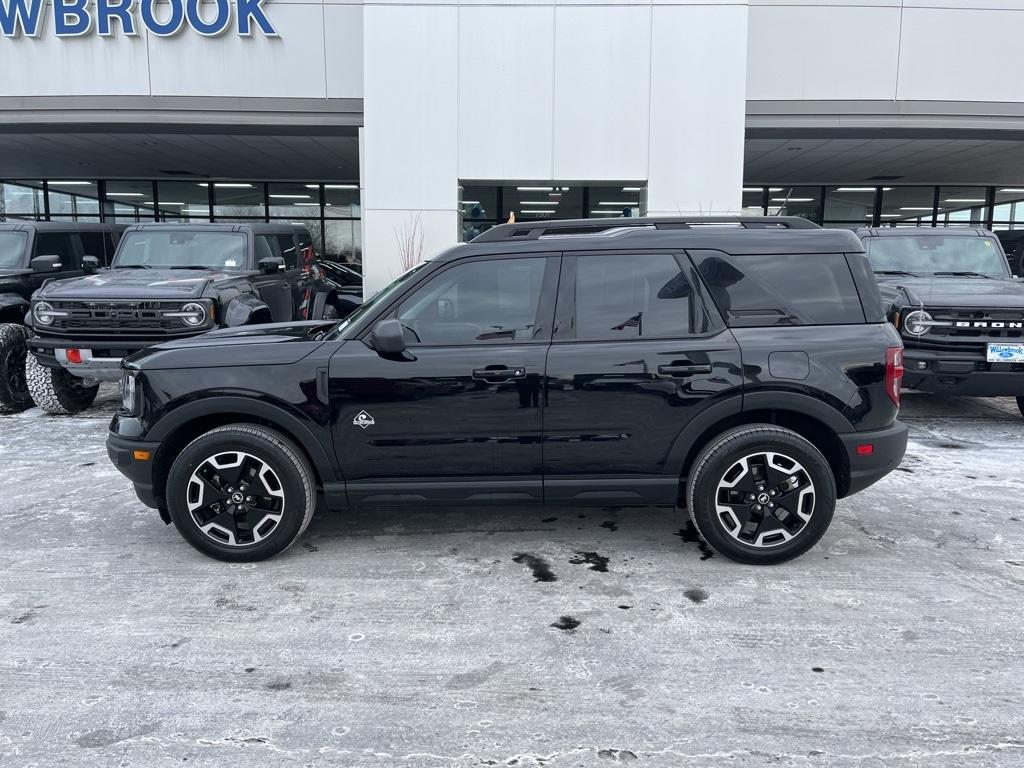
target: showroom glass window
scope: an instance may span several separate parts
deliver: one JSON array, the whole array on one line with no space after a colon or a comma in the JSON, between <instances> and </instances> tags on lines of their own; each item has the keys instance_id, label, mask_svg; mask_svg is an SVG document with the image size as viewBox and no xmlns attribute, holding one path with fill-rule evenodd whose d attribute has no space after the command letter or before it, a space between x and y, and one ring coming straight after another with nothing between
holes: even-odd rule
<instances>
[{"instance_id":1,"label":"showroom glass window","mask_svg":"<svg viewBox=\"0 0 1024 768\"><path fill-rule=\"evenodd\" d=\"M934 214L936 187L894 186L883 190L881 198L880 217L880 226L932 226L936 220Z\"/></svg>"},{"instance_id":2,"label":"showroom glass window","mask_svg":"<svg viewBox=\"0 0 1024 768\"><path fill-rule=\"evenodd\" d=\"M608 218L644 216L647 210L645 185L637 182L621 182L584 186L555 182L538 183L534 182L508 183L497 186L464 182L460 192L461 236L467 242L496 224L508 222L511 216L517 221L556 220L587 218Z\"/></svg>"},{"instance_id":3,"label":"showroom glass window","mask_svg":"<svg viewBox=\"0 0 1024 768\"><path fill-rule=\"evenodd\" d=\"M52 180L48 182L49 192L49 205L50 217L54 219L69 219L77 221L99 222L100 218L99 191L97 182L80 180Z\"/></svg>"},{"instance_id":4,"label":"showroom glass window","mask_svg":"<svg viewBox=\"0 0 1024 768\"><path fill-rule=\"evenodd\" d=\"M987 210L987 191L985 187L941 186L938 190L938 226L943 227L951 226L960 227L985 227Z\"/></svg>"},{"instance_id":5,"label":"showroom glass window","mask_svg":"<svg viewBox=\"0 0 1024 768\"><path fill-rule=\"evenodd\" d=\"M827 227L846 228L852 229L872 225L878 191L875 186L854 185L826 186L825 193L824 216L823 225Z\"/></svg>"},{"instance_id":6,"label":"showroom glass window","mask_svg":"<svg viewBox=\"0 0 1024 768\"><path fill-rule=\"evenodd\" d=\"M471 261L453 266L436 275L401 304L396 314L406 331L407 342L411 345L437 346L531 342L541 333L537 323L538 306L546 259L538 257Z\"/></svg>"},{"instance_id":7,"label":"showroom glass window","mask_svg":"<svg viewBox=\"0 0 1024 768\"><path fill-rule=\"evenodd\" d=\"M783 186L768 195L768 215L793 216L804 218L817 223L821 223L821 202L822 188L817 186Z\"/></svg>"},{"instance_id":8,"label":"showroom glass window","mask_svg":"<svg viewBox=\"0 0 1024 768\"><path fill-rule=\"evenodd\" d=\"M156 210L154 202L155 186L152 181L131 181L113 180L105 182L105 191L106 201L103 208L105 221L126 224L151 222L155 220Z\"/></svg>"},{"instance_id":9,"label":"showroom glass window","mask_svg":"<svg viewBox=\"0 0 1024 768\"><path fill-rule=\"evenodd\" d=\"M265 221L266 213L264 193L264 185L259 182L214 182L212 186L213 203L213 214L216 221L245 221L250 220ZM203 182L202 187L207 188L207 184Z\"/></svg>"}]
</instances>

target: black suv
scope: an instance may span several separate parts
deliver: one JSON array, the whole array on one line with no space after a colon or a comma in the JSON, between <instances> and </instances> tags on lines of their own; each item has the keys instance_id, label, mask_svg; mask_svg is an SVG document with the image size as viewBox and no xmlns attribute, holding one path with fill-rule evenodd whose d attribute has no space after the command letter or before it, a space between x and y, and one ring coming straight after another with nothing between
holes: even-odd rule
<instances>
[{"instance_id":1,"label":"black suv","mask_svg":"<svg viewBox=\"0 0 1024 768\"><path fill-rule=\"evenodd\" d=\"M1014 396L1024 415L1024 280L1012 276L999 241L993 233L981 229L927 228L877 228L857 230L878 280L889 319L902 334L905 346L906 387L937 394L980 396Z\"/></svg>"},{"instance_id":2,"label":"black suv","mask_svg":"<svg viewBox=\"0 0 1024 768\"><path fill-rule=\"evenodd\" d=\"M52 413L73 413L88 407L96 396L99 380L117 381L121 375L121 359L160 341L198 335L212 329L317 318L336 319L349 312L357 303L341 295L341 287L313 270L313 251L307 229L289 224L166 224L133 225L125 231L110 269L81 278L47 283L33 296L31 322L34 331L26 371L29 391L37 405Z\"/></svg>"},{"instance_id":3,"label":"black suv","mask_svg":"<svg viewBox=\"0 0 1024 768\"><path fill-rule=\"evenodd\" d=\"M405 273L341 323L309 322L217 331L196 339L164 343L126 360L122 404L111 425L107 452L145 504L158 509L192 545L210 556L233 561L265 559L287 548L307 527L321 492L326 506L437 503L685 505L703 537L715 550L744 563L776 563L812 548L829 525L836 500L870 485L898 466L906 446L906 427L896 420L902 371L900 338L887 319L859 240L849 231L825 230L793 217L540 222L499 226Z\"/></svg>"},{"instance_id":4,"label":"black suv","mask_svg":"<svg viewBox=\"0 0 1024 768\"><path fill-rule=\"evenodd\" d=\"M25 379L26 340L30 334L24 322L30 307L30 297L46 280L79 276L95 269L109 264L124 225L64 222L5 221L0 218L0 412L15 412L27 409L33 405Z\"/></svg>"}]
</instances>

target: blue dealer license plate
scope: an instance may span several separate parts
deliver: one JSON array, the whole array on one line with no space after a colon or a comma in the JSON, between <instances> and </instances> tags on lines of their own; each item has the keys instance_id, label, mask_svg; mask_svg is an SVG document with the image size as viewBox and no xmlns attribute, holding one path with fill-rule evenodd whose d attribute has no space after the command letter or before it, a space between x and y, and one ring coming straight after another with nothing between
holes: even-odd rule
<instances>
[{"instance_id":1,"label":"blue dealer license plate","mask_svg":"<svg viewBox=\"0 0 1024 768\"><path fill-rule=\"evenodd\" d=\"M1024 363L1024 344L1019 344L989 343L987 346L987 362L992 363Z\"/></svg>"}]
</instances>

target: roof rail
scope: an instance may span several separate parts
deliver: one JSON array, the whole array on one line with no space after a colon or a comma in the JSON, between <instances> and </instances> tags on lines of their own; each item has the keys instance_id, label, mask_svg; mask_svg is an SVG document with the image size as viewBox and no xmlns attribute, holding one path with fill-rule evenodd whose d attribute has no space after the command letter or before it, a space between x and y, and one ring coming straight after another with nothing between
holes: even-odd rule
<instances>
[{"instance_id":1,"label":"roof rail","mask_svg":"<svg viewBox=\"0 0 1024 768\"><path fill-rule=\"evenodd\" d=\"M731 226L750 229L820 229L818 225L804 218L789 216L696 216L692 217L620 217L605 219L542 220L498 225L478 235L472 242L492 242L508 240L528 240L556 236L593 236L617 234L624 230L640 228L652 228L661 230L678 229L692 229L707 226Z\"/></svg>"}]
</instances>

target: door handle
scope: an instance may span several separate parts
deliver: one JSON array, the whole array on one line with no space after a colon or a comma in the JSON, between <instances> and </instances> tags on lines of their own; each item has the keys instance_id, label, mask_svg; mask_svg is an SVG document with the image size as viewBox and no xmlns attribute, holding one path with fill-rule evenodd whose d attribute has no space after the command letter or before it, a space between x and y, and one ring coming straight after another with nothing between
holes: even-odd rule
<instances>
[{"instance_id":1,"label":"door handle","mask_svg":"<svg viewBox=\"0 0 1024 768\"><path fill-rule=\"evenodd\" d=\"M474 369L471 376L476 380L494 383L525 378L526 374L525 368L521 366L512 367L500 366L491 366L480 369Z\"/></svg>"},{"instance_id":2,"label":"door handle","mask_svg":"<svg viewBox=\"0 0 1024 768\"><path fill-rule=\"evenodd\" d=\"M713 367L709 364L673 364L659 366L657 370L659 374L677 377L685 377L697 374L710 374Z\"/></svg>"}]
</instances>

